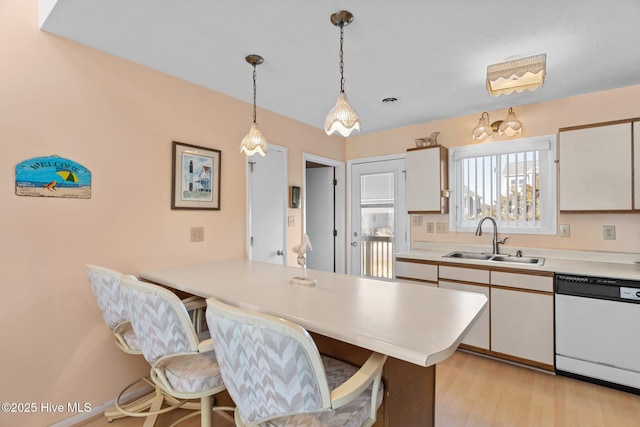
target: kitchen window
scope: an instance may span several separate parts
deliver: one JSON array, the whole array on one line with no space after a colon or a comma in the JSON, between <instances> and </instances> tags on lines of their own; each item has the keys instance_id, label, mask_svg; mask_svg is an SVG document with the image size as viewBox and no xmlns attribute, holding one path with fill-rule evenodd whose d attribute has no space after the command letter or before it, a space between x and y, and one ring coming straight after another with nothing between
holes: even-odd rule
<instances>
[{"instance_id":1,"label":"kitchen window","mask_svg":"<svg viewBox=\"0 0 640 427\"><path fill-rule=\"evenodd\" d=\"M545 234L556 234L556 167L555 163L556 143L556 135L554 135L460 147L450 148L451 180L451 193L450 228L455 231L474 231L482 217L490 216L496 219L500 233Z\"/></svg>"}]
</instances>

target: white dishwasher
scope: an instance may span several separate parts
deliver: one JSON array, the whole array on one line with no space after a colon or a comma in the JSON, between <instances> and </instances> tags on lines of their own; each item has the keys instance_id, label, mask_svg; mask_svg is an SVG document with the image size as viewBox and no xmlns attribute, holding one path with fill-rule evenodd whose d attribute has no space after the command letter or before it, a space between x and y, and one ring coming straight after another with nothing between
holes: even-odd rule
<instances>
[{"instance_id":1,"label":"white dishwasher","mask_svg":"<svg viewBox=\"0 0 640 427\"><path fill-rule=\"evenodd\" d=\"M640 281L625 280L557 274L555 280L556 364L556 370L558 374L574 377L640 394L640 334L636 331L640 321Z\"/></svg>"}]
</instances>

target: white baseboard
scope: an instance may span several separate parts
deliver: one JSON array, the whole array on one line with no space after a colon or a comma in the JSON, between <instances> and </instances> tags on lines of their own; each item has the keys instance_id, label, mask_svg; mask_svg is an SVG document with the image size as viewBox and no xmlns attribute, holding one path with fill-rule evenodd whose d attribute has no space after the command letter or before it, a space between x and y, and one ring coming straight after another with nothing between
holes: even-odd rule
<instances>
[{"instance_id":1,"label":"white baseboard","mask_svg":"<svg viewBox=\"0 0 640 427\"><path fill-rule=\"evenodd\" d=\"M105 410L113 406L115 402L115 398L98 406L92 406L90 411L79 413L71 417L50 425L50 427L72 427L78 424L94 417L98 415L103 414ZM127 402L137 399L149 393L154 389L148 385L132 391L123 395L122 401Z\"/></svg>"}]
</instances>

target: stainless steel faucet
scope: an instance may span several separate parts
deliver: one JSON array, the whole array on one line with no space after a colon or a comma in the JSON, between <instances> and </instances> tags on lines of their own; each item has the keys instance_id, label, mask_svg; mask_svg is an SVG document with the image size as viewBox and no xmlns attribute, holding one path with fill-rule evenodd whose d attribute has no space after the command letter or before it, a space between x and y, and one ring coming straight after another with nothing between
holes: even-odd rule
<instances>
[{"instance_id":1,"label":"stainless steel faucet","mask_svg":"<svg viewBox=\"0 0 640 427\"><path fill-rule=\"evenodd\" d=\"M489 216L487 217L483 217L479 223L475 232L475 236L482 236L482 226L485 220L490 220L493 225L493 240L492 245L493 243L492 252L494 254L499 254L499 244L504 244L509 237L505 237L499 241L497 235L498 234L497 229L497 224L494 218Z\"/></svg>"}]
</instances>

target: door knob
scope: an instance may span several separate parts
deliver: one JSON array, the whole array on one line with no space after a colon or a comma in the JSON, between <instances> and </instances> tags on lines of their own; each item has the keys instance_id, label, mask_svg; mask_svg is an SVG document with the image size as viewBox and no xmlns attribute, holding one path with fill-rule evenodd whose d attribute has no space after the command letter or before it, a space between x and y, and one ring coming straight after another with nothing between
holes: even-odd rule
<instances>
[{"instance_id":1,"label":"door knob","mask_svg":"<svg viewBox=\"0 0 640 427\"><path fill-rule=\"evenodd\" d=\"M355 241L353 242L351 242L351 246L355 247L359 244Z\"/></svg>"},{"instance_id":2,"label":"door knob","mask_svg":"<svg viewBox=\"0 0 640 427\"><path fill-rule=\"evenodd\" d=\"M277 250L276 254L279 256L283 256L285 254L285 250Z\"/></svg>"}]
</instances>

